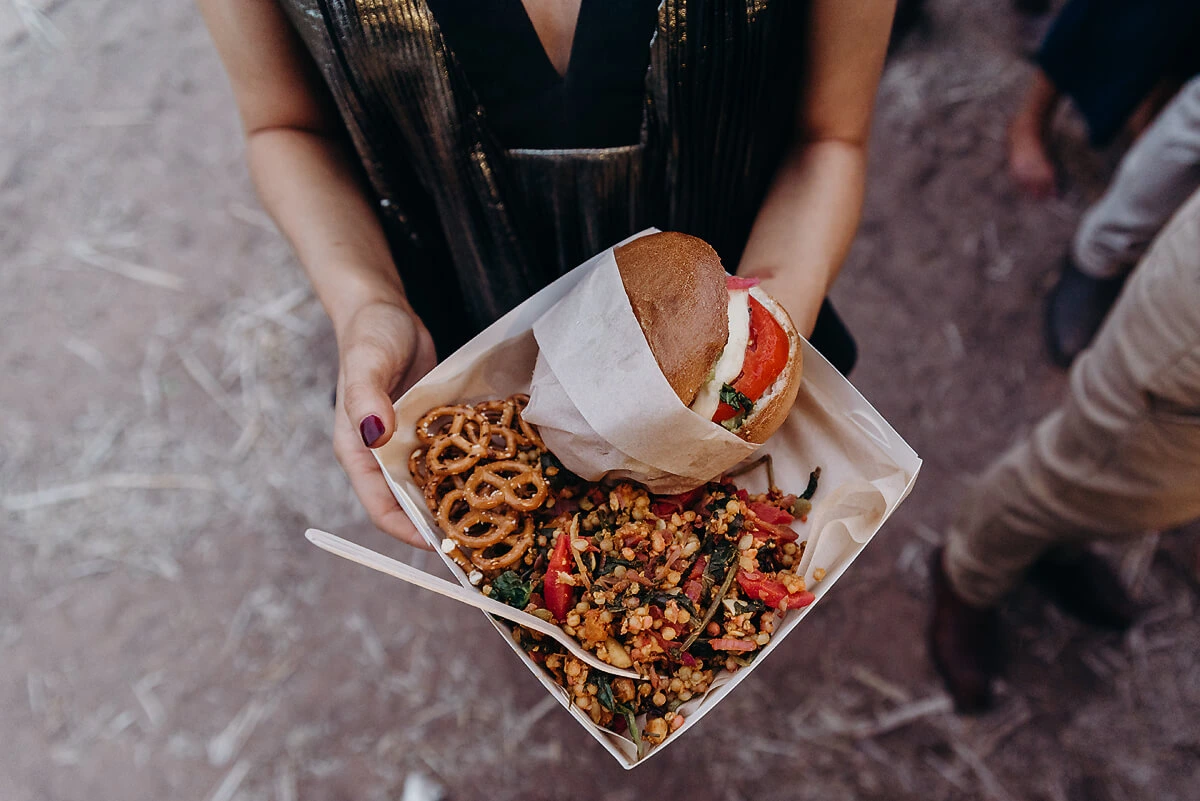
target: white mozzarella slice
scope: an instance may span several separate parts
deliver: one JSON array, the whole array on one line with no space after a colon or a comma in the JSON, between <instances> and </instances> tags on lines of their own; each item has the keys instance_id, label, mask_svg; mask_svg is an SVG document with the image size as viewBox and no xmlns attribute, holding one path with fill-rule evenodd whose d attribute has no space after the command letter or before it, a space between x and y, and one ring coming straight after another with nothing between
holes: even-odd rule
<instances>
[{"instance_id":1,"label":"white mozzarella slice","mask_svg":"<svg viewBox=\"0 0 1200 801\"><path fill-rule=\"evenodd\" d=\"M733 382L741 372L749 339L750 326L749 295L748 290L731 290L728 308L729 335L725 347L714 368L711 378L702 386L690 408L706 419L711 419L715 413L720 401L720 390L724 384Z\"/></svg>"}]
</instances>

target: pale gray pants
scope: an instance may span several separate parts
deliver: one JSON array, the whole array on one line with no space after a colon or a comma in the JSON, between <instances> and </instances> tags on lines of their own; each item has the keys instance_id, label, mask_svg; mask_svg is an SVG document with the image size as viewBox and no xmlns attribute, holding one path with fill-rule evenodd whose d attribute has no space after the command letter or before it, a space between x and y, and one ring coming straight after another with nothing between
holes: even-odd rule
<instances>
[{"instance_id":1,"label":"pale gray pants","mask_svg":"<svg viewBox=\"0 0 1200 801\"><path fill-rule=\"evenodd\" d=\"M1200 517L1200 190L1173 217L1134 272L1092 346L1077 359L1069 375L1069 390L1063 405L1040 422L1031 434L992 465L968 494L949 533L945 562L952 586L966 601L979 606L993 606L1019 582L1027 568L1051 546L1083 543L1094 538L1120 539L1141 535L1145 530L1169 528Z\"/></svg>"},{"instance_id":2,"label":"pale gray pants","mask_svg":"<svg viewBox=\"0 0 1200 801\"><path fill-rule=\"evenodd\" d=\"M1171 216L1200 185L1200 77L1192 79L1163 110L1124 157L1105 194L1088 210L1076 232L1071 254L1082 272L1095 278L1110 278L1122 275L1141 259L1152 241Z\"/></svg>"}]
</instances>

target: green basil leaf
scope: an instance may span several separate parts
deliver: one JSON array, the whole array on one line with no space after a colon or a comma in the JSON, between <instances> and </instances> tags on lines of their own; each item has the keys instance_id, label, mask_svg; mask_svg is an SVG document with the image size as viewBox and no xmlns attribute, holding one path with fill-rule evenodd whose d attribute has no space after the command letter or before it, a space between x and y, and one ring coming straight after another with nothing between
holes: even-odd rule
<instances>
[{"instance_id":1,"label":"green basil leaf","mask_svg":"<svg viewBox=\"0 0 1200 801\"><path fill-rule=\"evenodd\" d=\"M732 407L743 412L748 412L753 408L754 402L745 395L728 384L723 384L719 394L719 399Z\"/></svg>"}]
</instances>

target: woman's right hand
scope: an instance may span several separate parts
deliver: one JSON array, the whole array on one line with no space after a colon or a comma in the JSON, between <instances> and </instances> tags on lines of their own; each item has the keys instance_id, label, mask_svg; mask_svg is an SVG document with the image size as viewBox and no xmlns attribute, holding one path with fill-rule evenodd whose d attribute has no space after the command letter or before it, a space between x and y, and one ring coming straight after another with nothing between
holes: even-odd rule
<instances>
[{"instance_id":1,"label":"woman's right hand","mask_svg":"<svg viewBox=\"0 0 1200 801\"><path fill-rule=\"evenodd\" d=\"M334 453L346 473L357 496L376 526L397 539L417 547L430 548L394 498L369 448L383 446L391 437L396 426L391 400L407 390L436 364L436 353L430 333L409 307L376 300L359 308L339 331L338 340L340 362L333 439Z\"/></svg>"}]
</instances>

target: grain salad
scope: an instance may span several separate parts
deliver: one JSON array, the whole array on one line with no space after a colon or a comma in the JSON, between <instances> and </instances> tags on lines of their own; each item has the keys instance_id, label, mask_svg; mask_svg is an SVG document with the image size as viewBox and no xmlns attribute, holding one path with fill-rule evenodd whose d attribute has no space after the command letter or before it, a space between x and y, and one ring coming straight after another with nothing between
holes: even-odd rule
<instances>
[{"instance_id":1,"label":"grain salad","mask_svg":"<svg viewBox=\"0 0 1200 801\"><path fill-rule=\"evenodd\" d=\"M515 396L504 401L434 408L416 426L420 444L408 464L445 536L442 549L463 568L483 593L555 623L605 663L639 672L640 680L613 677L587 667L547 636L516 626L512 637L569 693L572 703L598 725L631 739L640 751L661 743L684 723L681 707L708 691L718 674L747 666L770 641L786 612L809 605L815 597L796 570L805 548L792 524L805 521L820 472L814 469L808 486L798 496L775 488L767 459L769 491L751 495L726 476L680 495L653 495L635 481L585 482L564 469L520 416L527 398Z\"/></svg>"}]
</instances>

